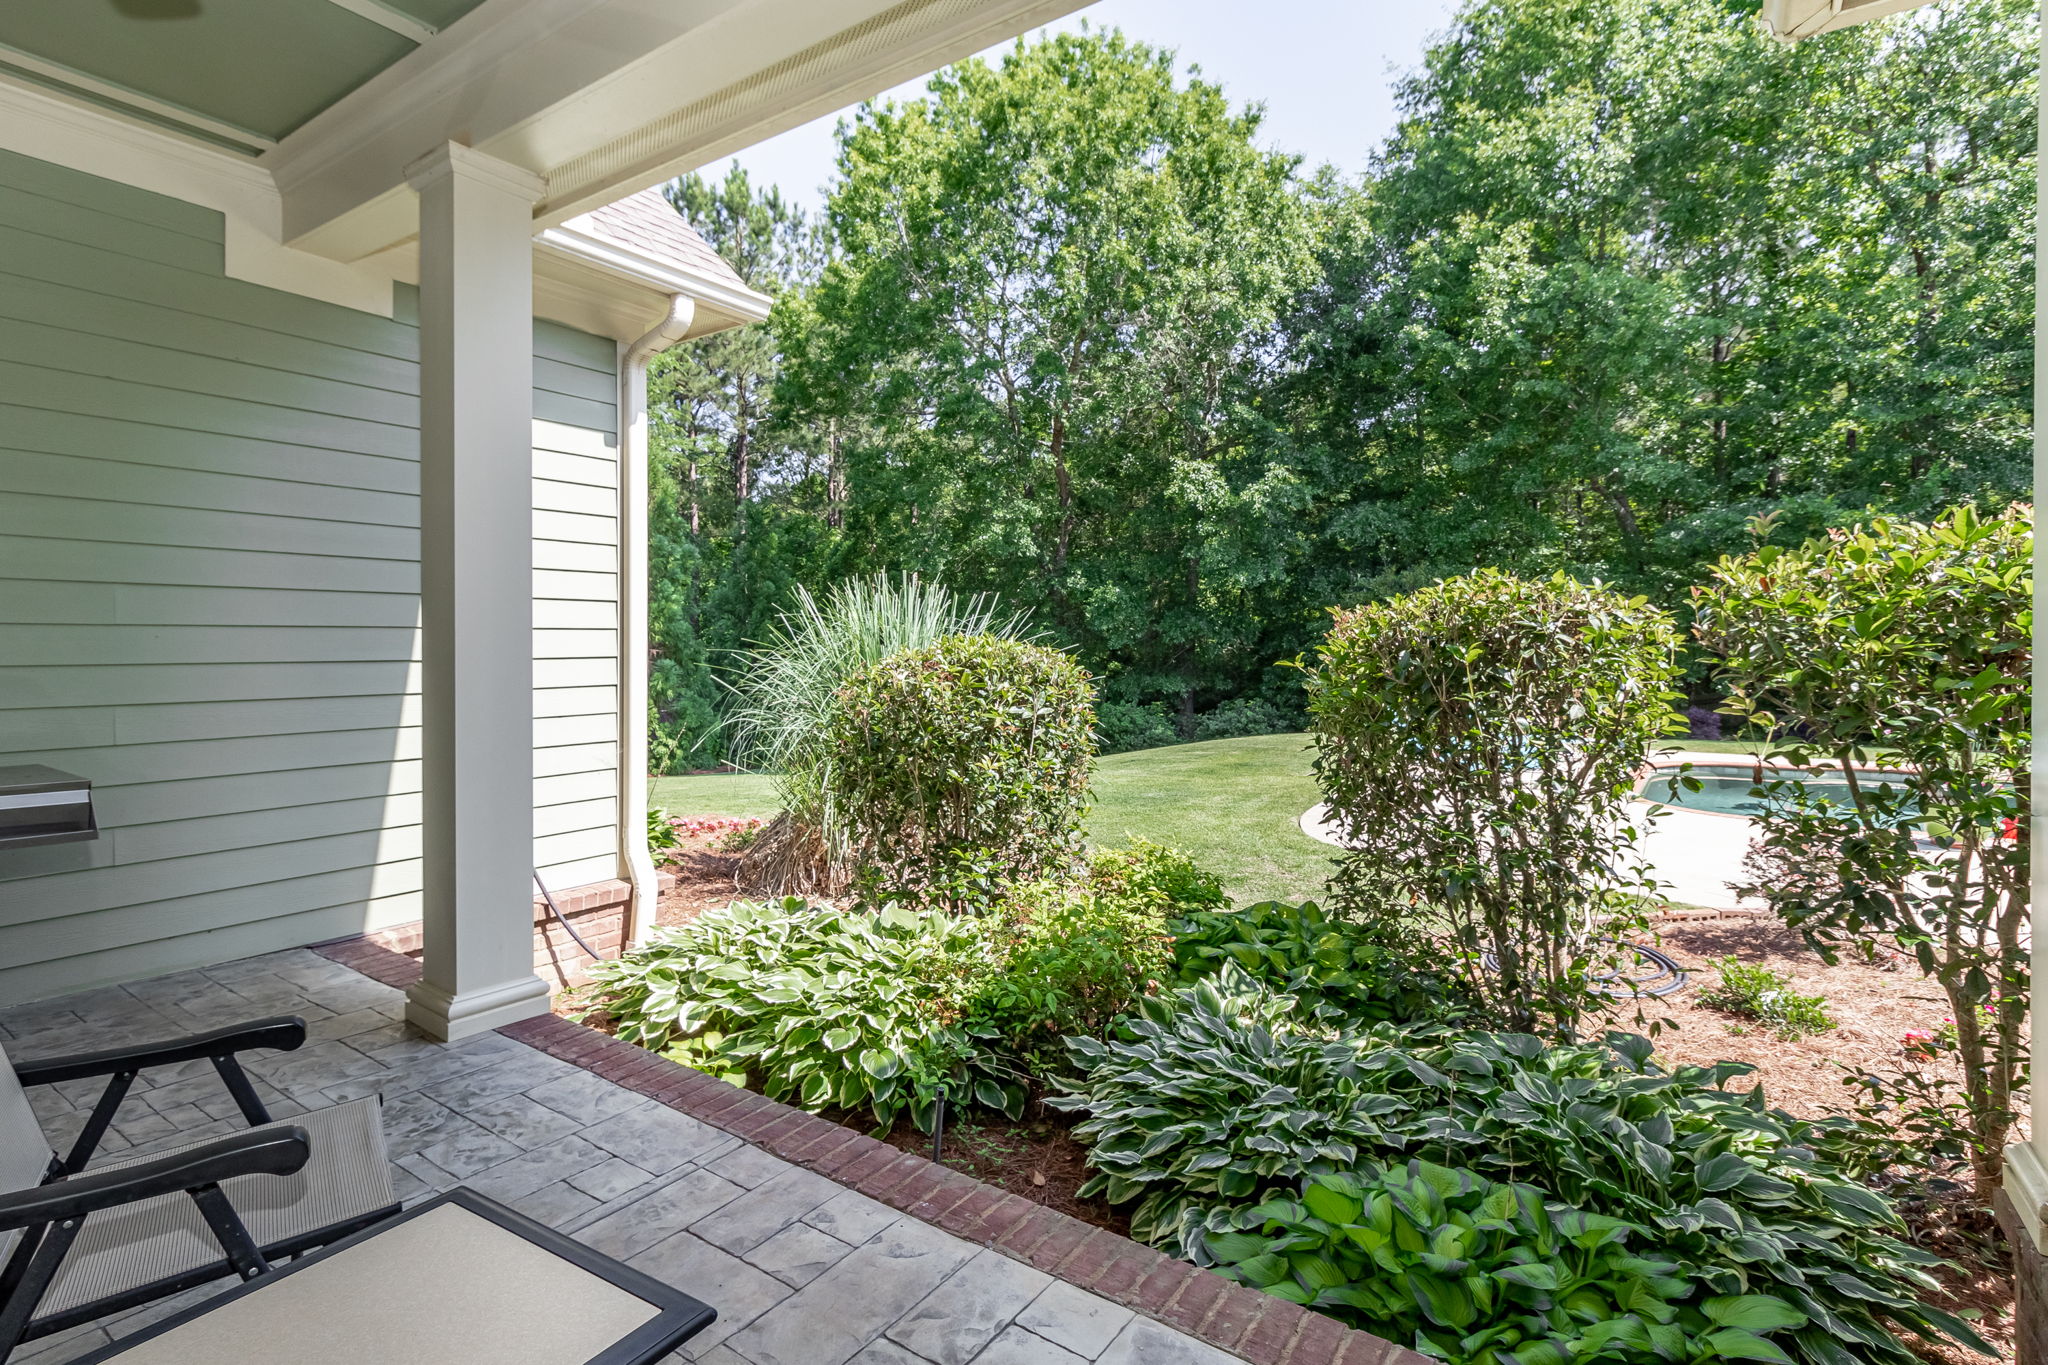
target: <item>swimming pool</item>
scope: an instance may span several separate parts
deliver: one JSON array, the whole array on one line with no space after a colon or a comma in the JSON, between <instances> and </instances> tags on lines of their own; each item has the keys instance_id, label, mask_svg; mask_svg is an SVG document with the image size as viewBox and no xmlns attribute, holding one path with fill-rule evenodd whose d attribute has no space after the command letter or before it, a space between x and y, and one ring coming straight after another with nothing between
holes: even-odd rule
<instances>
[{"instance_id":1,"label":"swimming pool","mask_svg":"<svg viewBox=\"0 0 2048 1365\"><path fill-rule=\"evenodd\" d=\"M1681 783L1676 768L1660 768L1641 780L1637 790L1641 799L1675 807L1707 813L1748 817L1762 809L1763 799L1756 794L1759 783L1786 780L1802 774L1792 768L1731 763L1725 764L1695 764L1688 775L1699 782L1699 790L1689 790ZM1832 801L1849 802L1848 780L1838 771L1820 771L1802 775L1807 792ZM1887 774L1858 771L1858 782L1866 787L1884 781Z\"/></svg>"}]
</instances>

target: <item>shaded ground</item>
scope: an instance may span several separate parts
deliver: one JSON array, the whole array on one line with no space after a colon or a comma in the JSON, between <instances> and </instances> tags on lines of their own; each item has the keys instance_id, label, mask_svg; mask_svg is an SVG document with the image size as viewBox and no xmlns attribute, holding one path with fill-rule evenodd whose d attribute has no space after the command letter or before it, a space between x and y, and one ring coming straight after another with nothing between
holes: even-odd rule
<instances>
[{"instance_id":1,"label":"shaded ground","mask_svg":"<svg viewBox=\"0 0 2048 1365\"><path fill-rule=\"evenodd\" d=\"M1091 1175L1085 1165L1086 1148L1068 1134L1075 1119L1051 1111L1016 1122L979 1113L949 1124L942 1135L939 1158L947 1165L1022 1197L1123 1236L1129 1236L1129 1213L1098 1198L1079 1199L1075 1192ZM932 1138L901 1119L885 1139L895 1147L929 1157L933 1155ZM867 1130L859 1115L842 1121L855 1129Z\"/></svg>"}]
</instances>

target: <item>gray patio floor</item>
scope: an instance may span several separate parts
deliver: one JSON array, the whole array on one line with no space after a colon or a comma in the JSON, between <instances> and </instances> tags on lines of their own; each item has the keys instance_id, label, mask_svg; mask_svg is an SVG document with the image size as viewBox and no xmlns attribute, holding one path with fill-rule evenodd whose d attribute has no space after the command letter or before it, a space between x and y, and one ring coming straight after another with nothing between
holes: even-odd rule
<instances>
[{"instance_id":1,"label":"gray patio floor","mask_svg":"<svg viewBox=\"0 0 2048 1365\"><path fill-rule=\"evenodd\" d=\"M680 1354L709 1365L1212 1365L1237 1358L990 1249L974 1245L562 1060L495 1032L449 1046L418 1038L401 1023L403 993L308 950L295 950L0 1011L0 1038L15 1059L170 1036L271 1014L299 1014L309 1022L309 1042L297 1052L244 1055L275 1117L377 1093L400 1195L409 1201L460 1184L499 1199L715 1306L720 1319ZM141 1078L102 1150L145 1150L239 1127L231 1101L205 1061ZM55 1365L226 1286L222 1284L28 1346L13 1364ZM90 1080L30 1092L53 1144L70 1140L102 1084Z\"/></svg>"}]
</instances>

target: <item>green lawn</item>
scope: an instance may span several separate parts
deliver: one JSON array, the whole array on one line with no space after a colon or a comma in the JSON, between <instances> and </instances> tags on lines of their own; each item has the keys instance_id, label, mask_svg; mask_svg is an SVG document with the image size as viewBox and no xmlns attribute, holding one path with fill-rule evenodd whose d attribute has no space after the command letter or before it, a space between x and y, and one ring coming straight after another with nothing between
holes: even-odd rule
<instances>
[{"instance_id":1,"label":"green lawn","mask_svg":"<svg viewBox=\"0 0 2048 1365\"><path fill-rule=\"evenodd\" d=\"M771 777L751 774L718 774L712 775L656 778L651 803L677 816L705 816L770 817L780 810Z\"/></svg>"},{"instance_id":2,"label":"green lawn","mask_svg":"<svg viewBox=\"0 0 2048 1365\"><path fill-rule=\"evenodd\" d=\"M1180 848L1223 878L1228 893L1239 903L1268 899L1320 899L1335 851L1301 834L1296 821L1321 796L1310 774L1307 736L1296 734L1204 742L1111 756L1100 760L1094 784L1095 807L1089 821L1090 840L1099 846L1122 844L1135 837ZM777 810L771 779L751 774L663 778L655 783L654 803L677 815L769 816Z\"/></svg>"}]
</instances>

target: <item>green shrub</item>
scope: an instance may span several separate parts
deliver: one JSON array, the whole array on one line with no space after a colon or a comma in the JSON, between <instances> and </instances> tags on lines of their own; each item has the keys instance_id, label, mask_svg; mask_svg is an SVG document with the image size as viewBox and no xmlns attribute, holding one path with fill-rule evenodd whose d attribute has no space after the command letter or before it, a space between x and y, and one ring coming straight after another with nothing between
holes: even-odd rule
<instances>
[{"instance_id":1,"label":"green shrub","mask_svg":"<svg viewBox=\"0 0 2048 1365\"><path fill-rule=\"evenodd\" d=\"M960 597L915 575L877 575L840 582L820 599L798 585L792 610L779 615L764 644L747 654L735 674L729 738L738 760L774 776L782 811L744 851L739 883L757 893L839 895L848 888L851 873L850 838L831 799L833 783L827 736L843 684L862 668L902 651L927 647L953 634L1020 638L1025 630L1022 615L1003 616L991 596Z\"/></svg>"},{"instance_id":2,"label":"green shrub","mask_svg":"<svg viewBox=\"0 0 2048 1365\"><path fill-rule=\"evenodd\" d=\"M1149 749L1180 743L1183 739L1164 706L1159 703L1142 704L1107 700L1097 702L1095 731L1100 753L1111 754Z\"/></svg>"},{"instance_id":3,"label":"green shrub","mask_svg":"<svg viewBox=\"0 0 2048 1365\"><path fill-rule=\"evenodd\" d=\"M1199 867L1187 854L1140 838L1123 848L1098 850L1089 861L1089 883L1095 894L1122 902L1146 904L1164 914L1185 914L1228 907L1229 902L1219 877Z\"/></svg>"},{"instance_id":4,"label":"green shrub","mask_svg":"<svg viewBox=\"0 0 2048 1365\"><path fill-rule=\"evenodd\" d=\"M1041 1078L1065 1068L1067 1037L1101 1038L1167 970L1170 944L1162 911L1153 901L1117 897L1057 883L1042 883L1017 889L994 917L1008 935L1002 964L990 973L964 1007L969 1031L996 1040L1019 1058L1026 1072Z\"/></svg>"},{"instance_id":5,"label":"green shrub","mask_svg":"<svg viewBox=\"0 0 2048 1365\"><path fill-rule=\"evenodd\" d=\"M1270 900L1233 911L1198 910L1173 922L1175 978L1183 985L1193 984L1230 964L1256 982L1291 999L1307 1014L1330 1013L1358 1023L1415 1021L1449 1015L1455 1007L1446 979L1416 970L1413 944L1396 936L1403 926L1391 919L1365 924L1330 917L1312 902L1296 905Z\"/></svg>"},{"instance_id":6,"label":"green shrub","mask_svg":"<svg viewBox=\"0 0 2048 1365\"><path fill-rule=\"evenodd\" d=\"M1885 518L1788 550L1772 546L1718 563L1710 586L1696 591L1697 631L1720 656L1732 696L1725 710L1781 738L1774 755L1804 767L1823 757L1847 774L1852 799L1827 801L1796 779L1781 782L1760 816L1763 858L1804 872L1757 888L1826 960L1876 939L1904 945L1947 994L1958 1035L1973 1169L1981 1195L1995 1189L2026 1073L2029 983L2030 849L2030 809L2032 572L2031 510L2018 508L1988 520L1962 506L1929 525ZM1878 745L1903 773L1882 782L1857 775Z\"/></svg>"},{"instance_id":7,"label":"green shrub","mask_svg":"<svg viewBox=\"0 0 2048 1365\"><path fill-rule=\"evenodd\" d=\"M1202 741L1296 732L1302 727L1302 716L1264 698L1250 697L1228 700L1196 718L1194 739Z\"/></svg>"},{"instance_id":8,"label":"green shrub","mask_svg":"<svg viewBox=\"0 0 2048 1365\"><path fill-rule=\"evenodd\" d=\"M1536 1183L1565 1207L1629 1221L1657 1234L1641 1253L1686 1263L1709 1294L1770 1293L1809 1315L1790 1354L1814 1365L1913 1361L1891 1328L1978 1344L1967 1326L1923 1302L1939 1259L1902 1241L1903 1226L1889 1203L1853 1178L1865 1139L1849 1120L1805 1121L1766 1107L1761 1092L1725 1088L1753 1068L1733 1062L1663 1071L1650 1066L1648 1040L1614 1034L1607 1045L1549 1046L1533 1035L1474 1032L1406 1034L1384 1025L1345 1037L1293 1025L1288 1004L1226 972L1220 980L1236 999L1210 984L1143 1001L1118 1040L1072 1044L1077 1077L1052 1104L1086 1116L1076 1128L1096 1173L1084 1190L1135 1205L1132 1235L1198 1261L1208 1257L1208 1233L1233 1230L1238 1215L1261 1198L1291 1193L1303 1178L1420 1157L1493 1179Z\"/></svg>"},{"instance_id":9,"label":"green shrub","mask_svg":"<svg viewBox=\"0 0 2048 1365\"><path fill-rule=\"evenodd\" d=\"M1462 977L1468 994L1504 1025L1569 1034L1588 1005L1588 983L1614 956L1616 891L1655 889L1634 848L1627 810L1647 750L1658 737L1684 727L1674 708L1678 636L1668 615L1644 601L1560 576L1537 582L1486 570L1337 615L1307 679L1320 781L1340 830L1356 843L1337 885L1338 908L1367 919L1388 906L1428 905L1439 940L1434 958Z\"/></svg>"},{"instance_id":10,"label":"green shrub","mask_svg":"<svg viewBox=\"0 0 2048 1365\"><path fill-rule=\"evenodd\" d=\"M1730 955L1709 963L1720 974L1718 984L1699 993L1699 1003L1766 1025L1785 1038L1794 1039L1813 1033L1830 1031L1836 1027L1822 996L1793 992L1789 975L1758 965L1744 965Z\"/></svg>"},{"instance_id":11,"label":"green shrub","mask_svg":"<svg viewBox=\"0 0 2048 1365\"><path fill-rule=\"evenodd\" d=\"M905 1115L927 1129L939 1094L1020 1115L1027 1093L1013 1069L960 1026L958 1003L987 971L998 942L988 921L890 907L878 914L816 907L792 898L773 905L738 904L705 912L688 924L655 930L648 943L613 962L594 964L586 1002L615 1021L619 1037L808 1110L867 1108L880 1130Z\"/></svg>"},{"instance_id":12,"label":"green shrub","mask_svg":"<svg viewBox=\"0 0 2048 1365\"><path fill-rule=\"evenodd\" d=\"M1416 1160L1401 1167L1324 1175L1305 1180L1300 1197L1271 1200L1237 1216L1238 1230L1210 1234L1208 1248L1227 1276L1459 1365L1532 1365L1536 1362L1603 1360L1650 1364L1711 1359L1786 1360L1772 1334L1805 1326L1808 1315L1784 1299L1762 1294L1707 1295L1679 1263L1637 1250L1659 1239L1653 1230L1615 1218L1547 1207L1542 1192L1526 1184L1497 1184L1463 1170Z\"/></svg>"},{"instance_id":13,"label":"green shrub","mask_svg":"<svg viewBox=\"0 0 2048 1365\"><path fill-rule=\"evenodd\" d=\"M873 898L957 905L986 904L1002 883L1069 875L1078 861L1093 749L1092 687L1087 672L1058 651L993 636L956 636L867 665L853 673L839 692L824 746L834 818L843 824L864 893Z\"/></svg>"},{"instance_id":14,"label":"green shrub","mask_svg":"<svg viewBox=\"0 0 2048 1365\"><path fill-rule=\"evenodd\" d=\"M647 841L650 852L658 863L664 854L681 846L682 838L674 823L674 819L666 809L650 806L647 813Z\"/></svg>"}]
</instances>

